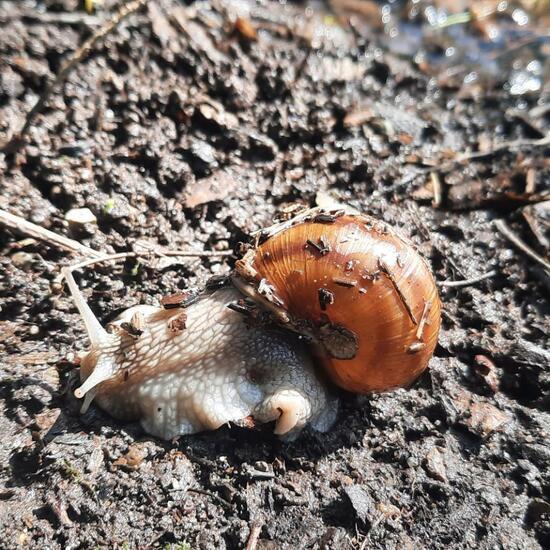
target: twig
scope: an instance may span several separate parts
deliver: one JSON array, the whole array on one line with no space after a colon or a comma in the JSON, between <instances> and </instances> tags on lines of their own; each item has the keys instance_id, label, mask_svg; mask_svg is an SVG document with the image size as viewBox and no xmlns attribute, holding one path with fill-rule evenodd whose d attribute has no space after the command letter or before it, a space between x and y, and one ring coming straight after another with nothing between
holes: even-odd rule
<instances>
[{"instance_id":1,"label":"twig","mask_svg":"<svg viewBox=\"0 0 550 550\"><path fill-rule=\"evenodd\" d=\"M369 544L369 536L368 534L364 536L362 543L359 549L360 550L365 550L367 547L368 542Z\"/></svg>"},{"instance_id":2,"label":"twig","mask_svg":"<svg viewBox=\"0 0 550 550\"><path fill-rule=\"evenodd\" d=\"M169 250L165 251L151 250L139 253L135 252L124 252L107 255L103 255L99 257L85 260L68 266L71 271L99 263L111 261L116 261L129 258L144 258L148 256L161 257L219 257L224 257L232 255L232 251L199 251Z\"/></svg>"},{"instance_id":3,"label":"twig","mask_svg":"<svg viewBox=\"0 0 550 550\"><path fill-rule=\"evenodd\" d=\"M250 533L245 550L255 550L256 548L263 524L261 521L255 521L252 525L250 529Z\"/></svg>"},{"instance_id":4,"label":"twig","mask_svg":"<svg viewBox=\"0 0 550 550\"><path fill-rule=\"evenodd\" d=\"M192 256L209 257L221 257L230 256L234 253L230 250L216 251L192 251L168 250L157 252L155 251L151 252L155 255L164 256L177 256L181 257L185 256L194 257ZM148 254L146 253L144 254L136 254L139 256L143 256Z\"/></svg>"},{"instance_id":5,"label":"twig","mask_svg":"<svg viewBox=\"0 0 550 550\"><path fill-rule=\"evenodd\" d=\"M115 29L125 18L138 10L145 5L150 0L133 0L122 5L116 14L104 25L100 28L75 51L70 58L63 66L58 73L55 78L48 83L44 91L36 103L27 115L24 125L18 135L14 136L3 149L17 149L22 145L23 139L33 122L35 118L42 109L58 85L64 82L70 73L76 66L80 62L88 55L97 43L100 40Z\"/></svg>"},{"instance_id":6,"label":"twig","mask_svg":"<svg viewBox=\"0 0 550 550\"><path fill-rule=\"evenodd\" d=\"M540 139L520 139L518 140L501 142L491 149L487 151L481 152L465 153L456 157L453 161L453 163L460 163L467 160L471 160L493 155L495 153L504 150L512 150L527 147L542 147L550 145L550 135Z\"/></svg>"},{"instance_id":7,"label":"twig","mask_svg":"<svg viewBox=\"0 0 550 550\"><path fill-rule=\"evenodd\" d=\"M72 270L102 262L111 261L133 257L145 257L149 256L162 257L223 257L232 255L231 250L216 251L182 250L152 250L141 252L126 252L111 254L106 254L91 248L65 236L60 235L17 216L0 209L0 223L27 236L33 237L65 250L88 257L87 259L68 267Z\"/></svg>"},{"instance_id":8,"label":"twig","mask_svg":"<svg viewBox=\"0 0 550 550\"><path fill-rule=\"evenodd\" d=\"M496 145L491 150L458 154L454 159L444 162L438 168L438 172L444 172L458 164L471 160L475 160L491 156L498 152L507 150L510 151L527 147L541 147L550 146L550 135L540 139L522 139L502 142ZM431 163L428 167L422 169L415 176L419 174L424 174L428 172L433 172L433 168L432 164L437 165L437 160L424 159L422 163L426 164Z\"/></svg>"},{"instance_id":9,"label":"twig","mask_svg":"<svg viewBox=\"0 0 550 550\"><path fill-rule=\"evenodd\" d=\"M467 12L463 12L450 15L442 22L436 25L436 28L441 29L451 26L463 24L470 22L472 18L472 14L468 11Z\"/></svg>"},{"instance_id":10,"label":"twig","mask_svg":"<svg viewBox=\"0 0 550 550\"><path fill-rule=\"evenodd\" d=\"M437 281L438 286L445 287L449 287L453 288L470 286L475 284L479 282L493 277L498 274L498 270L493 270L476 277L455 281Z\"/></svg>"},{"instance_id":11,"label":"twig","mask_svg":"<svg viewBox=\"0 0 550 550\"><path fill-rule=\"evenodd\" d=\"M514 233L504 220L500 219L495 221L495 226L499 232L523 252L533 260L542 266L546 270L548 275L550 275L550 264L530 247L519 237Z\"/></svg>"},{"instance_id":12,"label":"twig","mask_svg":"<svg viewBox=\"0 0 550 550\"><path fill-rule=\"evenodd\" d=\"M100 25L105 21L102 18L84 13L80 12L48 12L42 13L35 11L29 11L31 12L14 13L3 16L0 16L0 22L4 23L21 18L28 21L46 24L56 24L72 26L83 25L91 27L96 27Z\"/></svg>"},{"instance_id":13,"label":"twig","mask_svg":"<svg viewBox=\"0 0 550 550\"><path fill-rule=\"evenodd\" d=\"M392 284L396 292L400 298L411 320L416 327L418 322L414 314L410 305L402 291L397 283L397 281L388 265L383 261L379 259L378 262L379 269L384 272Z\"/></svg>"},{"instance_id":14,"label":"twig","mask_svg":"<svg viewBox=\"0 0 550 550\"><path fill-rule=\"evenodd\" d=\"M432 184L433 192L433 206L437 208L441 206L442 202L442 185L441 180L438 173L433 170L430 174Z\"/></svg>"},{"instance_id":15,"label":"twig","mask_svg":"<svg viewBox=\"0 0 550 550\"><path fill-rule=\"evenodd\" d=\"M231 503L225 499L218 495L212 492L206 490L195 488L188 488L188 492L193 492L199 494L205 495L210 497L217 501L219 504L226 508L231 508Z\"/></svg>"},{"instance_id":16,"label":"twig","mask_svg":"<svg viewBox=\"0 0 550 550\"><path fill-rule=\"evenodd\" d=\"M360 550L364 550L368 547L367 546L369 543L371 535L382 521L384 519L384 515L381 513L376 514L376 515L368 532L365 536L363 540L361 545Z\"/></svg>"},{"instance_id":17,"label":"twig","mask_svg":"<svg viewBox=\"0 0 550 550\"><path fill-rule=\"evenodd\" d=\"M524 47L540 41L546 38L543 34L539 36L531 36L521 39L514 43L510 44L507 48L502 51L496 51L489 56L493 60L497 60L502 57L509 55Z\"/></svg>"},{"instance_id":18,"label":"twig","mask_svg":"<svg viewBox=\"0 0 550 550\"><path fill-rule=\"evenodd\" d=\"M96 259L101 258L104 254L67 237L60 235L17 216L0 209L0 223L11 229L15 230L25 235L47 242L65 250L83 255L87 257Z\"/></svg>"}]
</instances>

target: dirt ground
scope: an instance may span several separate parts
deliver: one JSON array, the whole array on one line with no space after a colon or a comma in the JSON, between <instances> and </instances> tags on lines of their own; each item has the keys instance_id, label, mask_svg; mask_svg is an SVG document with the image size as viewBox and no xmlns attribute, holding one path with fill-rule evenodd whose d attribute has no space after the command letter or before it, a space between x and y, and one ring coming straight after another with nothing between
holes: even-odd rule
<instances>
[{"instance_id":1,"label":"dirt ground","mask_svg":"<svg viewBox=\"0 0 550 550\"><path fill-rule=\"evenodd\" d=\"M422 30L390 41L382 4L358 3L334 2L335 14L319 3L151 1L95 45L51 96L30 126L23 145L8 143L23 125L27 114L65 60L113 14L117 3L106 0L88 15L77 0L1 2L0 8L0 208L107 253L163 248L231 251L253 231L270 223L278 209L297 201L311 206L335 199L388 221L410 237L429 261L438 281L458 281L489 273L486 279L463 286L442 286L443 330L430 368L411 389L362 398L345 394L337 426L325 435L309 431L290 444L276 439L270 426L249 430L232 426L166 443L146 436L138 425L118 423L93 406L82 416L72 392L76 377L75 353L86 348L84 328L70 298L58 282L59 268L77 260L72 254L10 228L0 229L0 548L238 549L481 548L536 549L550 546L549 463L549 272L505 238L494 223L500 219L541 258L548 257L548 223L550 99L544 55L549 45L519 28L512 7L489 22L506 33L488 61L481 23L424 33L431 3L394 3L391 14L398 29ZM102 322L129 305L155 302L178 289L201 285L211 275L230 271L234 255L96 265L79 275L79 283ZM98 222L69 226L64 214L73 207L89 207ZM483 55L469 65L474 46ZM452 47L459 58L445 65Z\"/></svg>"}]
</instances>

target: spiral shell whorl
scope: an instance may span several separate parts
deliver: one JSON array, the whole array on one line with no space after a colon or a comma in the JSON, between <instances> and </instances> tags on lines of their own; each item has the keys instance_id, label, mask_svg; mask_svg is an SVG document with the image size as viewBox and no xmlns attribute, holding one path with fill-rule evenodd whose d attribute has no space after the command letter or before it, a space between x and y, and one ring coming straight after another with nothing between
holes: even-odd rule
<instances>
[{"instance_id":1,"label":"spiral shell whorl","mask_svg":"<svg viewBox=\"0 0 550 550\"><path fill-rule=\"evenodd\" d=\"M436 345L440 322L440 303L434 279L426 263L411 244L382 222L366 216L339 213L319 215L319 211L314 211L309 215L300 216L280 230L275 229L248 257L237 271L246 271L245 277L253 284L260 299L283 311L288 318L289 328L313 338L319 359L334 382L347 390L364 393L406 386L413 382L426 367Z\"/></svg>"}]
</instances>

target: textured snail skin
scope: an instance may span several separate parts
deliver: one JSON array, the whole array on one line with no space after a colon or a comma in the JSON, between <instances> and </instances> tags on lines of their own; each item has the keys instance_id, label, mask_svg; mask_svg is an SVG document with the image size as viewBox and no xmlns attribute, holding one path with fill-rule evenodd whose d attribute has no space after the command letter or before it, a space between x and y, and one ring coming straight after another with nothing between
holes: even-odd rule
<instances>
[{"instance_id":1,"label":"textured snail skin","mask_svg":"<svg viewBox=\"0 0 550 550\"><path fill-rule=\"evenodd\" d=\"M440 324L440 303L434 279L426 263L412 245L385 224L363 215L341 215L330 218L311 215L306 215L272 230L266 241L259 245L248 260L249 278L258 289L266 288L272 292L272 298L287 315L292 329L307 334L317 343L316 353L332 380L342 388L357 393L382 391L410 385L426 367L436 345Z\"/></svg>"},{"instance_id":2,"label":"textured snail skin","mask_svg":"<svg viewBox=\"0 0 550 550\"><path fill-rule=\"evenodd\" d=\"M126 311L112 323L114 331L95 344L81 362L81 380L85 383L75 393L80 397L85 395L84 410L93 399L104 410L116 418L124 420L139 420L146 432L163 439L214 429L230 421L237 422L252 416L253 422L276 421L275 434L297 433L307 422L320 431L328 430L336 417L337 403L314 373L311 361L295 337L272 331L247 327L242 316L226 306L243 297L231 286L206 295L185 309L165 309L148 306L136 306ZM142 335L134 337L119 328L122 323L128 323L136 313L141 313L145 322ZM185 312L185 330L175 332L170 329L170 322L180 315ZM101 382L87 390L85 382L95 370Z\"/></svg>"}]
</instances>

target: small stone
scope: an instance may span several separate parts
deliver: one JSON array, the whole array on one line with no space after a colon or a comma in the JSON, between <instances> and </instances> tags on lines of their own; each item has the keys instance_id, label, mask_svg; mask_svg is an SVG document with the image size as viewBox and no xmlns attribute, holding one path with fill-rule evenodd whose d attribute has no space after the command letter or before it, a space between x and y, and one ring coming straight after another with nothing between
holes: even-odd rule
<instances>
[{"instance_id":1,"label":"small stone","mask_svg":"<svg viewBox=\"0 0 550 550\"><path fill-rule=\"evenodd\" d=\"M55 424L59 417L61 412L60 409L49 409L44 412L36 415L35 419L35 423L38 428L41 432L46 433Z\"/></svg>"},{"instance_id":2,"label":"small stone","mask_svg":"<svg viewBox=\"0 0 550 550\"><path fill-rule=\"evenodd\" d=\"M34 261L34 256L29 253L21 251L15 253L11 256L11 260L14 266L21 270L26 271L31 269Z\"/></svg>"},{"instance_id":3,"label":"small stone","mask_svg":"<svg viewBox=\"0 0 550 550\"><path fill-rule=\"evenodd\" d=\"M271 467L267 462L263 461L258 461L254 463L254 468L259 471L262 472L266 472L271 471Z\"/></svg>"},{"instance_id":4,"label":"small stone","mask_svg":"<svg viewBox=\"0 0 550 550\"><path fill-rule=\"evenodd\" d=\"M497 393L499 386L499 378L496 367L493 361L484 355L479 354L474 357L474 371L478 378L490 389L492 393Z\"/></svg>"},{"instance_id":5,"label":"small stone","mask_svg":"<svg viewBox=\"0 0 550 550\"><path fill-rule=\"evenodd\" d=\"M375 511L375 505L373 500L369 494L359 485L353 485L344 487L344 493L349 500L357 518L366 524L371 517L372 517Z\"/></svg>"},{"instance_id":6,"label":"small stone","mask_svg":"<svg viewBox=\"0 0 550 550\"><path fill-rule=\"evenodd\" d=\"M446 468L444 457L443 453L436 447L432 447L428 452L426 456L424 466L428 475L434 479L444 482L447 481Z\"/></svg>"},{"instance_id":7,"label":"small stone","mask_svg":"<svg viewBox=\"0 0 550 550\"><path fill-rule=\"evenodd\" d=\"M50 292L54 295L61 295L63 292L63 284L56 281L55 281L50 284Z\"/></svg>"},{"instance_id":8,"label":"small stone","mask_svg":"<svg viewBox=\"0 0 550 550\"><path fill-rule=\"evenodd\" d=\"M98 439L98 441L94 441L94 450L90 453L88 461L86 465L86 471L94 475L99 471L102 466L104 462L104 454L100 444Z\"/></svg>"},{"instance_id":9,"label":"small stone","mask_svg":"<svg viewBox=\"0 0 550 550\"><path fill-rule=\"evenodd\" d=\"M239 124L239 120L237 116L225 110L222 104L209 100L209 102L200 105L197 110L198 114L203 118L203 120L216 126L221 129L229 130L237 128Z\"/></svg>"},{"instance_id":10,"label":"small stone","mask_svg":"<svg viewBox=\"0 0 550 550\"><path fill-rule=\"evenodd\" d=\"M492 432L502 430L506 424L510 421L509 415L501 411L495 407L487 403L473 403L470 408L470 416L466 421L466 423L471 430L484 437L489 436Z\"/></svg>"},{"instance_id":11,"label":"small stone","mask_svg":"<svg viewBox=\"0 0 550 550\"><path fill-rule=\"evenodd\" d=\"M66 212L65 216L65 220L71 224L81 226L89 223L94 224L98 221L96 217L89 208L74 208Z\"/></svg>"},{"instance_id":12,"label":"small stone","mask_svg":"<svg viewBox=\"0 0 550 550\"><path fill-rule=\"evenodd\" d=\"M216 159L216 150L209 144L201 140L195 140L188 149L191 159L191 163L194 170L199 176L203 177L209 174L213 170L218 167L218 163Z\"/></svg>"},{"instance_id":13,"label":"small stone","mask_svg":"<svg viewBox=\"0 0 550 550\"><path fill-rule=\"evenodd\" d=\"M340 481L341 485L345 487L345 486L349 486L353 485L353 480L350 476L344 475L342 475Z\"/></svg>"},{"instance_id":14,"label":"small stone","mask_svg":"<svg viewBox=\"0 0 550 550\"><path fill-rule=\"evenodd\" d=\"M0 73L0 98L19 97L25 90L22 77L7 66L3 68L2 73Z\"/></svg>"},{"instance_id":15,"label":"small stone","mask_svg":"<svg viewBox=\"0 0 550 550\"><path fill-rule=\"evenodd\" d=\"M144 459L148 456L148 452L146 446L136 443L131 445L126 454L114 461L113 465L119 467L129 470L133 471L138 470L140 466Z\"/></svg>"},{"instance_id":16,"label":"small stone","mask_svg":"<svg viewBox=\"0 0 550 550\"><path fill-rule=\"evenodd\" d=\"M196 181L187 185L184 195L184 203L187 208L193 208L200 205L215 201L221 201L236 191L239 187L239 182L233 175L228 172L220 169L210 176Z\"/></svg>"},{"instance_id":17,"label":"small stone","mask_svg":"<svg viewBox=\"0 0 550 550\"><path fill-rule=\"evenodd\" d=\"M386 518L395 518L401 516L401 510L396 506L390 503L386 504L386 503L381 502L376 505L378 511Z\"/></svg>"}]
</instances>

